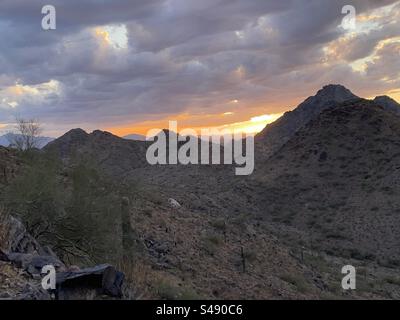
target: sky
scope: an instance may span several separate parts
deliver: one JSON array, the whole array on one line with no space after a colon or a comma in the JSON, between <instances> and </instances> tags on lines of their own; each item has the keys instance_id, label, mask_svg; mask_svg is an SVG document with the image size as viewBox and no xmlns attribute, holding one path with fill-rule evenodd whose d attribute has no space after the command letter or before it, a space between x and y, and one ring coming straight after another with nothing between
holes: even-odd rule
<instances>
[{"instance_id":1,"label":"sky","mask_svg":"<svg viewBox=\"0 0 400 320\"><path fill-rule=\"evenodd\" d=\"M343 84L358 95L367 98L385 94L400 102L400 1L378 0L128 0L0 0L0 131L11 130L15 117L34 118L43 124L45 135L56 137L73 128L82 128L90 132L96 129L105 130L121 136L134 133L144 134L150 129L168 127L168 120L177 120L180 128L196 128L211 127L237 129L247 132L257 132L327 84ZM53 5L56 10L56 30L46 30L41 27L43 5ZM355 28L344 28L342 8L346 5L353 5L356 11Z\"/></svg>"}]
</instances>

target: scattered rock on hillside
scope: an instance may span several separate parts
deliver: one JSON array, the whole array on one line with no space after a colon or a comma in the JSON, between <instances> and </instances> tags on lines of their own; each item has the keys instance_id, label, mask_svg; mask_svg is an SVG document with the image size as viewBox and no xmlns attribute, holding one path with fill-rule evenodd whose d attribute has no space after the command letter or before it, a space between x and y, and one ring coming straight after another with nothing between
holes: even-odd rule
<instances>
[{"instance_id":1,"label":"scattered rock on hillside","mask_svg":"<svg viewBox=\"0 0 400 320\"><path fill-rule=\"evenodd\" d=\"M2 213L0 216L0 248L3 252L8 253L12 252L25 253L29 253L46 254L46 251L39 244L27 231L25 227L19 220L8 214Z\"/></svg>"},{"instance_id":2,"label":"scattered rock on hillside","mask_svg":"<svg viewBox=\"0 0 400 320\"><path fill-rule=\"evenodd\" d=\"M176 209L177 209L181 208L181 204L176 200L172 198L169 198L168 200L168 204L169 204L171 208Z\"/></svg>"}]
</instances>

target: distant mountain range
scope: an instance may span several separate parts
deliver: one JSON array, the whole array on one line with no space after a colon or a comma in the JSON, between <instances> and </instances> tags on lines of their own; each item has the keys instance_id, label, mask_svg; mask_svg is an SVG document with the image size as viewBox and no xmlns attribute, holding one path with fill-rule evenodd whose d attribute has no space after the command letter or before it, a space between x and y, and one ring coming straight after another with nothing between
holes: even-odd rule
<instances>
[{"instance_id":1,"label":"distant mountain range","mask_svg":"<svg viewBox=\"0 0 400 320\"><path fill-rule=\"evenodd\" d=\"M0 146L8 147L10 145L10 141L13 141L13 137L16 136L18 136L18 134L8 133L1 136L0 137ZM47 145L50 142L54 140L54 138L46 137L38 137L37 140L38 148L40 149Z\"/></svg>"},{"instance_id":2,"label":"distant mountain range","mask_svg":"<svg viewBox=\"0 0 400 320\"><path fill-rule=\"evenodd\" d=\"M128 134L130 135L123 136L123 139L139 141L146 141L146 136L138 134Z\"/></svg>"}]
</instances>

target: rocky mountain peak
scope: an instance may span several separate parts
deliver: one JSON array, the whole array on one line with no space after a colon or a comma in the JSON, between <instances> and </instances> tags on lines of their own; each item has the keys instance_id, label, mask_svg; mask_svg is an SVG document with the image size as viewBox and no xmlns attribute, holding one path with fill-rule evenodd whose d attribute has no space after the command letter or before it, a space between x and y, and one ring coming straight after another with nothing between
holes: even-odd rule
<instances>
[{"instance_id":1,"label":"rocky mountain peak","mask_svg":"<svg viewBox=\"0 0 400 320\"><path fill-rule=\"evenodd\" d=\"M91 135L98 136L113 136L110 132L98 130L94 130L91 134Z\"/></svg>"},{"instance_id":2,"label":"rocky mountain peak","mask_svg":"<svg viewBox=\"0 0 400 320\"><path fill-rule=\"evenodd\" d=\"M116 136L109 132L105 131L98 130L94 130L89 136L92 141L96 141L99 143L119 143L121 139L120 137Z\"/></svg>"},{"instance_id":3,"label":"rocky mountain peak","mask_svg":"<svg viewBox=\"0 0 400 320\"><path fill-rule=\"evenodd\" d=\"M88 137L89 135L87 132L80 128L75 128L77 129L72 129L63 135L61 138L66 138L71 140L84 139Z\"/></svg>"},{"instance_id":4,"label":"rocky mountain peak","mask_svg":"<svg viewBox=\"0 0 400 320\"><path fill-rule=\"evenodd\" d=\"M344 86L331 84L325 86L317 92L317 94L308 98L295 109L287 113L275 122L269 125L256 137L256 141L258 148L258 152L261 156L261 160L267 158L275 152L281 147L300 129L324 111L338 104L348 101L360 99Z\"/></svg>"},{"instance_id":5,"label":"rocky mountain peak","mask_svg":"<svg viewBox=\"0 0 400 320\"><path fill-rule=\"evenodd\" d=\"M374 101L375 103L381 106L385 109L392 112L397 114L400 115L400 104L398 103L393 99L387 96L379 96L374 99Z\"/></svg>"},{"instance_id":6,"label":"rocky mountain peak","mask_svg":"<svg viewBox=\"0 0 400 320\"><path fill-rule=\"evenodd\" d=\"M398 104L395 100L388 96L384 95L380 96L377 96L374 100L375 102L379 101L388 102L394 103L398 105Z\"/></svg>"},{"instance_id":7,"label":"rocky mountain peak","mask_svg":"<svg viewBox=\"0 0 400 320\"><path fill-rule=\"evenodd\" d=\"M331 84L325 86L317 92L316 96L315 97L325 101L329 101L342 102L349 100L355 99L359 98L355 95L348 89L342 85Z\"/></svg>"},{"instance_id":8,"label":"rocky mountain peak","mask_svg":"<svg viewBox=\"0 0 400 320\"><path fill-rule=\"evenodd\" d=\"M72 147L72 146L81 145L85 143L88 139L89 138L89 134L82 129L78 128L69 131L62 136L46 145L43 150L58 149L60 152L61 157L63 157L69 153Z\"/></svg>"}]
</instances>

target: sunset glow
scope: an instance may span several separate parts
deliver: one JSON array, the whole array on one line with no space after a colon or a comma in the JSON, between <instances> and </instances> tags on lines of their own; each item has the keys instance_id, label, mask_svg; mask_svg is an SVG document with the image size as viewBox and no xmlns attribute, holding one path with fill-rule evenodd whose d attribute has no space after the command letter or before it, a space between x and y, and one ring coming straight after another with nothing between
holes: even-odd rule
<instances>
[{"instance_id":1,"label":"sunset glow","mask_svg":"<svg viewBox=\"0 0 400 320\"><path fill-rule=\"evenodd\" d=\"M16 19L20 24L3 24L1 30L4 48L0 52L0 64L2 72L0 76L0 122L12 123L16 114L39 119L43 123L45 135L56 137L77 126L89 132L97 129L109 131L117 135L144 134L150 129L167 127L169 120L177 120L182 128L224 128L255 134L281 116L284 112L292 110L312 93L329 83L345 85L359 96L372 98L385 94L400 101L400 1L355 1L354 29L343 28L342 2L324 0L323 6L314 2L300 0L298 7L284 0L280 6L274 1L249 2L240 0L237 5L229 4L222 9L220 5L186 0L183 9L173 1L155 0L155 4L139 4L135 2L118 6L106 0L102 6L84 7L93 14L88 22L85 15L69 16L77 8L69 1L61 14L63 21L71 21L51 33L38 32L31 23L36 18L28 16L35 10L27 10L28 19ZM7 3L0 3L0 21L17 12L8 7ZM17 35L18 39L10 39L10 34ZM311 19L320 14L321 19Z\"/></svg>"},{"instance_id":2,"label":"sunset glow","mask_svg":"<svg viewBox=\"0 0 400 320\"><path fill-rule=\"evenodd\" d=\"M165 119L156 121L149 121L141 123L132 124L132 127L116 128L109 128L106 130L120 136L124 136L129 134L134 131L139 134L146 135L149 130L156 128L163 129L168 127L168 121L173 120L177 120L181 130L189 127L195 130L200 134L200 129L213 128L220 130L227 130L231 133L255 134L263 130L267 124L269 124L275 121L284 114L267 114L265 115L257 116L245 121L231 123L227 123L222 125L202 125L203 126L194 125L188 121L191 117L188 115L179 115L174 118ZM202 119L205 124L212 118L216 119L211 115L198 117L198 121Z\"/></svg>"}]
</instances>

